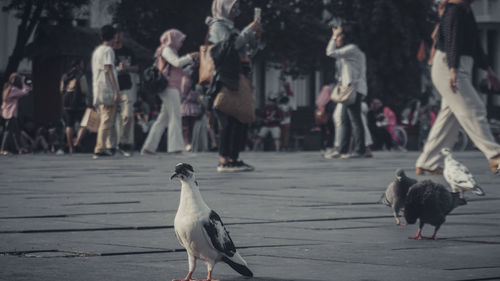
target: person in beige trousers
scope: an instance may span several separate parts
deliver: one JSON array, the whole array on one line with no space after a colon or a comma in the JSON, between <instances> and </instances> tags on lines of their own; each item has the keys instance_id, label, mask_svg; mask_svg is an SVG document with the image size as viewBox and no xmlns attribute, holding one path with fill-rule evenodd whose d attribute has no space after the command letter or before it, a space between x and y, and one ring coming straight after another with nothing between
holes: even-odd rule
<instances>
[{"instance_id":1,"label":"person in beige trousers","mask_svg":"<svg viewBox=\"0 0 500 281\"><path fill-rule=\"evenodd\" d=\"M113 138L113 134L117 104L119 100L119 87L118 89L116 70L114 65L115 61L115 55L111 46L116 38L116 31L111 25L106 25L101 28L101 36L103 43L96 48L92 55L93 96L93 106L98 109L100 113L100 123L97 135L96 144L94 151L93 159L113 155L111 151L114 145Z\"/></svg>"},{"instance_id":2,"label":"person in beige trousers","mask_svg":"<svg viewBox=\"0 0 500 281\"><path fill-rule=\"evenodd\" d=\"M498 173L500 166L500 146L492 136L486 116L486 107L472 84L472 71L474 62L483 69L487 70L490 88L500 89L500 82L489 66L477 36L477 29L470 5L471 0L449 0L442 18L437 36L437 49L434 56L431 75L433 83L442 97L441 109L430 132L422 153L416 161L416 174L421 175L427 172L434 174L442 174L442 168L438 165L443 156L439 153L443 147L452 147L458 135L460 125L470 138L489 160L490 168L493 173Z\"/></svg>"}]
</instances>

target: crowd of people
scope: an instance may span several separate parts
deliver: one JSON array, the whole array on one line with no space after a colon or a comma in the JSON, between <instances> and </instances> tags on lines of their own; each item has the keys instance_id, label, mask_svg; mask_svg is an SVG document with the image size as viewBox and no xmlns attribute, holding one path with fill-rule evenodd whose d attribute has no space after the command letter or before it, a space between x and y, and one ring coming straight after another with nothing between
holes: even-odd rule
<instances>
[{"instance_id":1,"label":"crowd of people","mask_svg":"<svg viewBox=\"0 0 500 281\"><path fill-rule=\"evenodd\" d=\"M98 116L96 142L93 152L93 159L112 156L117 151L129 158L136 148L144 155L155 155L167 128L167 153L184 154L190 151L213 150L219 153L217 172L253 171L254 167L240 159L240 152L249 147L255 151L260 149L264 138L271 137L276 151L289 148L291 116L296 107L290 85L281 76L280 83L283 89L281 95L268 95L265 107L258 112L256 122L252 124L213 105L219 93L226 90L238 90L238 85L252 80L252 58L259 50L262 27L258 17L241 31L234 26L234 21L240 13L238 0L214 0L210 17L206 21L208 28L207 43L213 46L215 68L209 84L198 83L198 69L200 65L200 53L179 54L187 35L176 29L168 29L160 37L160 44L155 53L156 66L168 82L166 87L156 95L160 103L151 105L143 95L137 95L140 70L133 52L123 45L123 32L110 25L101 28L102 43L94 49L90 63L91 77L87 73L85 60L75 60L61 79L60 88L63 109L62 125L40 126L28 119L21 130L17 117L19 99L29 94L30 86L22 75L12 74L2 90L2 116L5 122L0 154L9 154L7 146L10 139L13 144L12 152L21 153L40 149L46 152L78 152L92 118ZM471 83L471 69L474 62L486 71L491 88L500 89L500 83L487 61L477 37L477 26L468 0L443 0L440 6L440 23L433 34L435 43L431 58L433 83L442 98L441 108L416 165L417 173L441 173L438 163L441 147L452 146L460 125L489 160L492 171L497 169L500 162L500 148L491 135L486 118L485 107ZM356 33L352 24L344 23L332 29L332 36L326 47L326 55L336 59L335 84L324 86L316 102L315 120L322 132L321 145L325 150L324 157L345 159L373 157L372 150L405 150L398 143L399 136L395 133L397 118L393 110L377 99L370 99L367 86L365 54L356 43ZM78 123L81 129L75 132Z\"/></svg>"},{"instance_id":2,"label":"crowd of people","mask_svg":"<svg viewBox=\"0 0 500 281\"><path fill-rule=\"evenodd\" d=\"M485 105L472 85L472 68L474 63L487 72L489 88L500 90L500 81L489 65L479 40L477 25L473 15L470 0L442 0L439 6L440 21L432 35L434 44L429 63L432 67L432 82L442 98L441 107L434 121L421 154L416 162L416 173L421 175L427 172L434 174L441 174L440 160L444 157L439 153L443 147L452 148L461 126L476 146L488 159L492 172L497 173L500 168L500 146L493 137L488 124ZM322 125L325 137L330 132L335 132L334 150L325 154L325 158L352 158L371 157L371 153L366 151L371 138L366 137L371 133L374 137L373 148L379 148L383 145L390 150L397 148L398 137L395 133L396 117L393 111L388 107L384 107L381 101L377 99L371 100L370 110L363 113L363 101L367 97L366 76L366 59L364 54L355 43L353 31L349 23L333 29L332 37L327 47L326 54L337 59L337 85L341 86L339 92L343 91L353 98L342 100L332 93L331 97L337 101L333 114L333 123L328 121L332 106L327 112L329 101L328 96L332 89L325 86L317 100L316 121ZM324 140L324 145L331 145L332 141ZM369 115L366 121L362 117Z\"/></svg>"}]
</instances>

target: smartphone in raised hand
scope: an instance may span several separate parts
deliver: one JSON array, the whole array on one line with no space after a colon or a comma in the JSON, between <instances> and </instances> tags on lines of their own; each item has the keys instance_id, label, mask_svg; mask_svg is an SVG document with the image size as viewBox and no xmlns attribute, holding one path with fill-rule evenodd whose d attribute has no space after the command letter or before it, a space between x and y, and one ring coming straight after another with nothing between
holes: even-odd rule
<instances>
[{"instance_id":1,"label":"smartphone in raised hand","mask_svg":"<svg viewBox=\"0 0 500 281\"><path fill-rule=\"evenodd\" d=\"M254 10L254 21L259 22L261 21L261 17L262 9L259 7L255 7Z\"/></svg>"}]
</instances>

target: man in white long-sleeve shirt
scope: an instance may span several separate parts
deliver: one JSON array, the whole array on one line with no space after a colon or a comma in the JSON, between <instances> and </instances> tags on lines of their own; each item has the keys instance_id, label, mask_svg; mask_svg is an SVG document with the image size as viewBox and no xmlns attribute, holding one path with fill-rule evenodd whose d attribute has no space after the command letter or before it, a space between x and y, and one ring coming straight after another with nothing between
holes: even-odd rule
<instances>
[{"instance_id":1,"label":"man in white long-sleeve shirt","mask_svg":"<svg viewBox=\"0 0 500 281\"><path fill-rule=\"evenodd\" d=\"M366 72L366 59L364 54L352 41L353 30L348 26L333 29L333 34L326 50L326 55L340 60L340 82L342 86L347 86L352 85L357 93L354 104L343 104L341 114L341 122L340 133L340 138L339 151L342 158L359 158L364 156L365 152L365 140L364 129L361 116L361 103L363 98L367 95ZM354 140L353 153L349 155L349 145L352 134Z\"/></svg>"}]
</instances>

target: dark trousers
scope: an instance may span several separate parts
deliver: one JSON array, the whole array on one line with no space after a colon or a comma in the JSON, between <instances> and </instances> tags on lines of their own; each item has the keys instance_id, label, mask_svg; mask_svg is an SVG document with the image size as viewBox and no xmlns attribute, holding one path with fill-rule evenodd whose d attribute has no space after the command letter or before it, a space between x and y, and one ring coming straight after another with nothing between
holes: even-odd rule
<instances>
[{"instance_id":1,"label":"dark trousers","mask_svg":"<svg viewBox=\"0 0 500 281\"><path fill-rule=\"evenodd\" d=\"M193 131L194 125L197 119L197 117L193 116L183 116L182 119L182 128L184 141L185 145L190 145L192 140Z\"/></svg>"},{"instance_id":2,"label":"dark trousers","mask_svg":"<svg viewBox=\"0 0 500 281\"><path fill-rule=\"evenodd\" d=\"M387 149L395 148L394 147L393 141L392 137L388 131L383 127L376 127L372 132L372 137L373 135L374 142L373 147L372 145L373 150L381 150L385 144Z\"/></svg>"},{"instance_id":3,"label":"dark trousers","mask_svg":"<svg viewBox=\"0 0 500 281\"><path fill-rule=\"evenodd\" d=\"M242 123L235 118L228 115L217 110L214 110L219 122L219 132L220 136L219 155L222 157L226 157L234 161L238 160L240 151L244 149L246 141L247 125Z\"/></svg>"},{"instance_id":4,"label":"dark trousers","mask_svg":"<svg viewBox=\"0 0 500 281\"><path fill-rule=\"evenodd\" d=\"M351 136L353 137L353 153L361 155L365 153L365 140L364 129L361 116L361 106L362 94L357 93L356 100L354 104L343 107L341 117L342 123L340 131L341 136L339 148L339 152L342 154L345 154L349 152L349 147Z\"/></svg>"},{"instance_id":5,"label":"dark trousers","mask_svg":"<svg viewBox=\"0 0 500 281\"><path fill-rule=\"evenodd\" d=\"M17 153L21 149L20 144L20 131L17 118L12 118L7 120L6 121L5 126L5 130L4 132L0 150L3 151L5 150L5 146L8 138L11 134L12 135L16 150Z\"/></svg>"},{"instance_id":6,"label":"dark trousers","mask_svg":"<svg viewBox=\"0 0 500 281\"><path fill-rule=\"evenodd\" d=\"M331 118L329 118L328 122L325 124L320 125L321 135L321 143L322 149L328 148L332 148L334 144L335 134L335 130L333 122Z\"/></svg>"}]
</instances>

